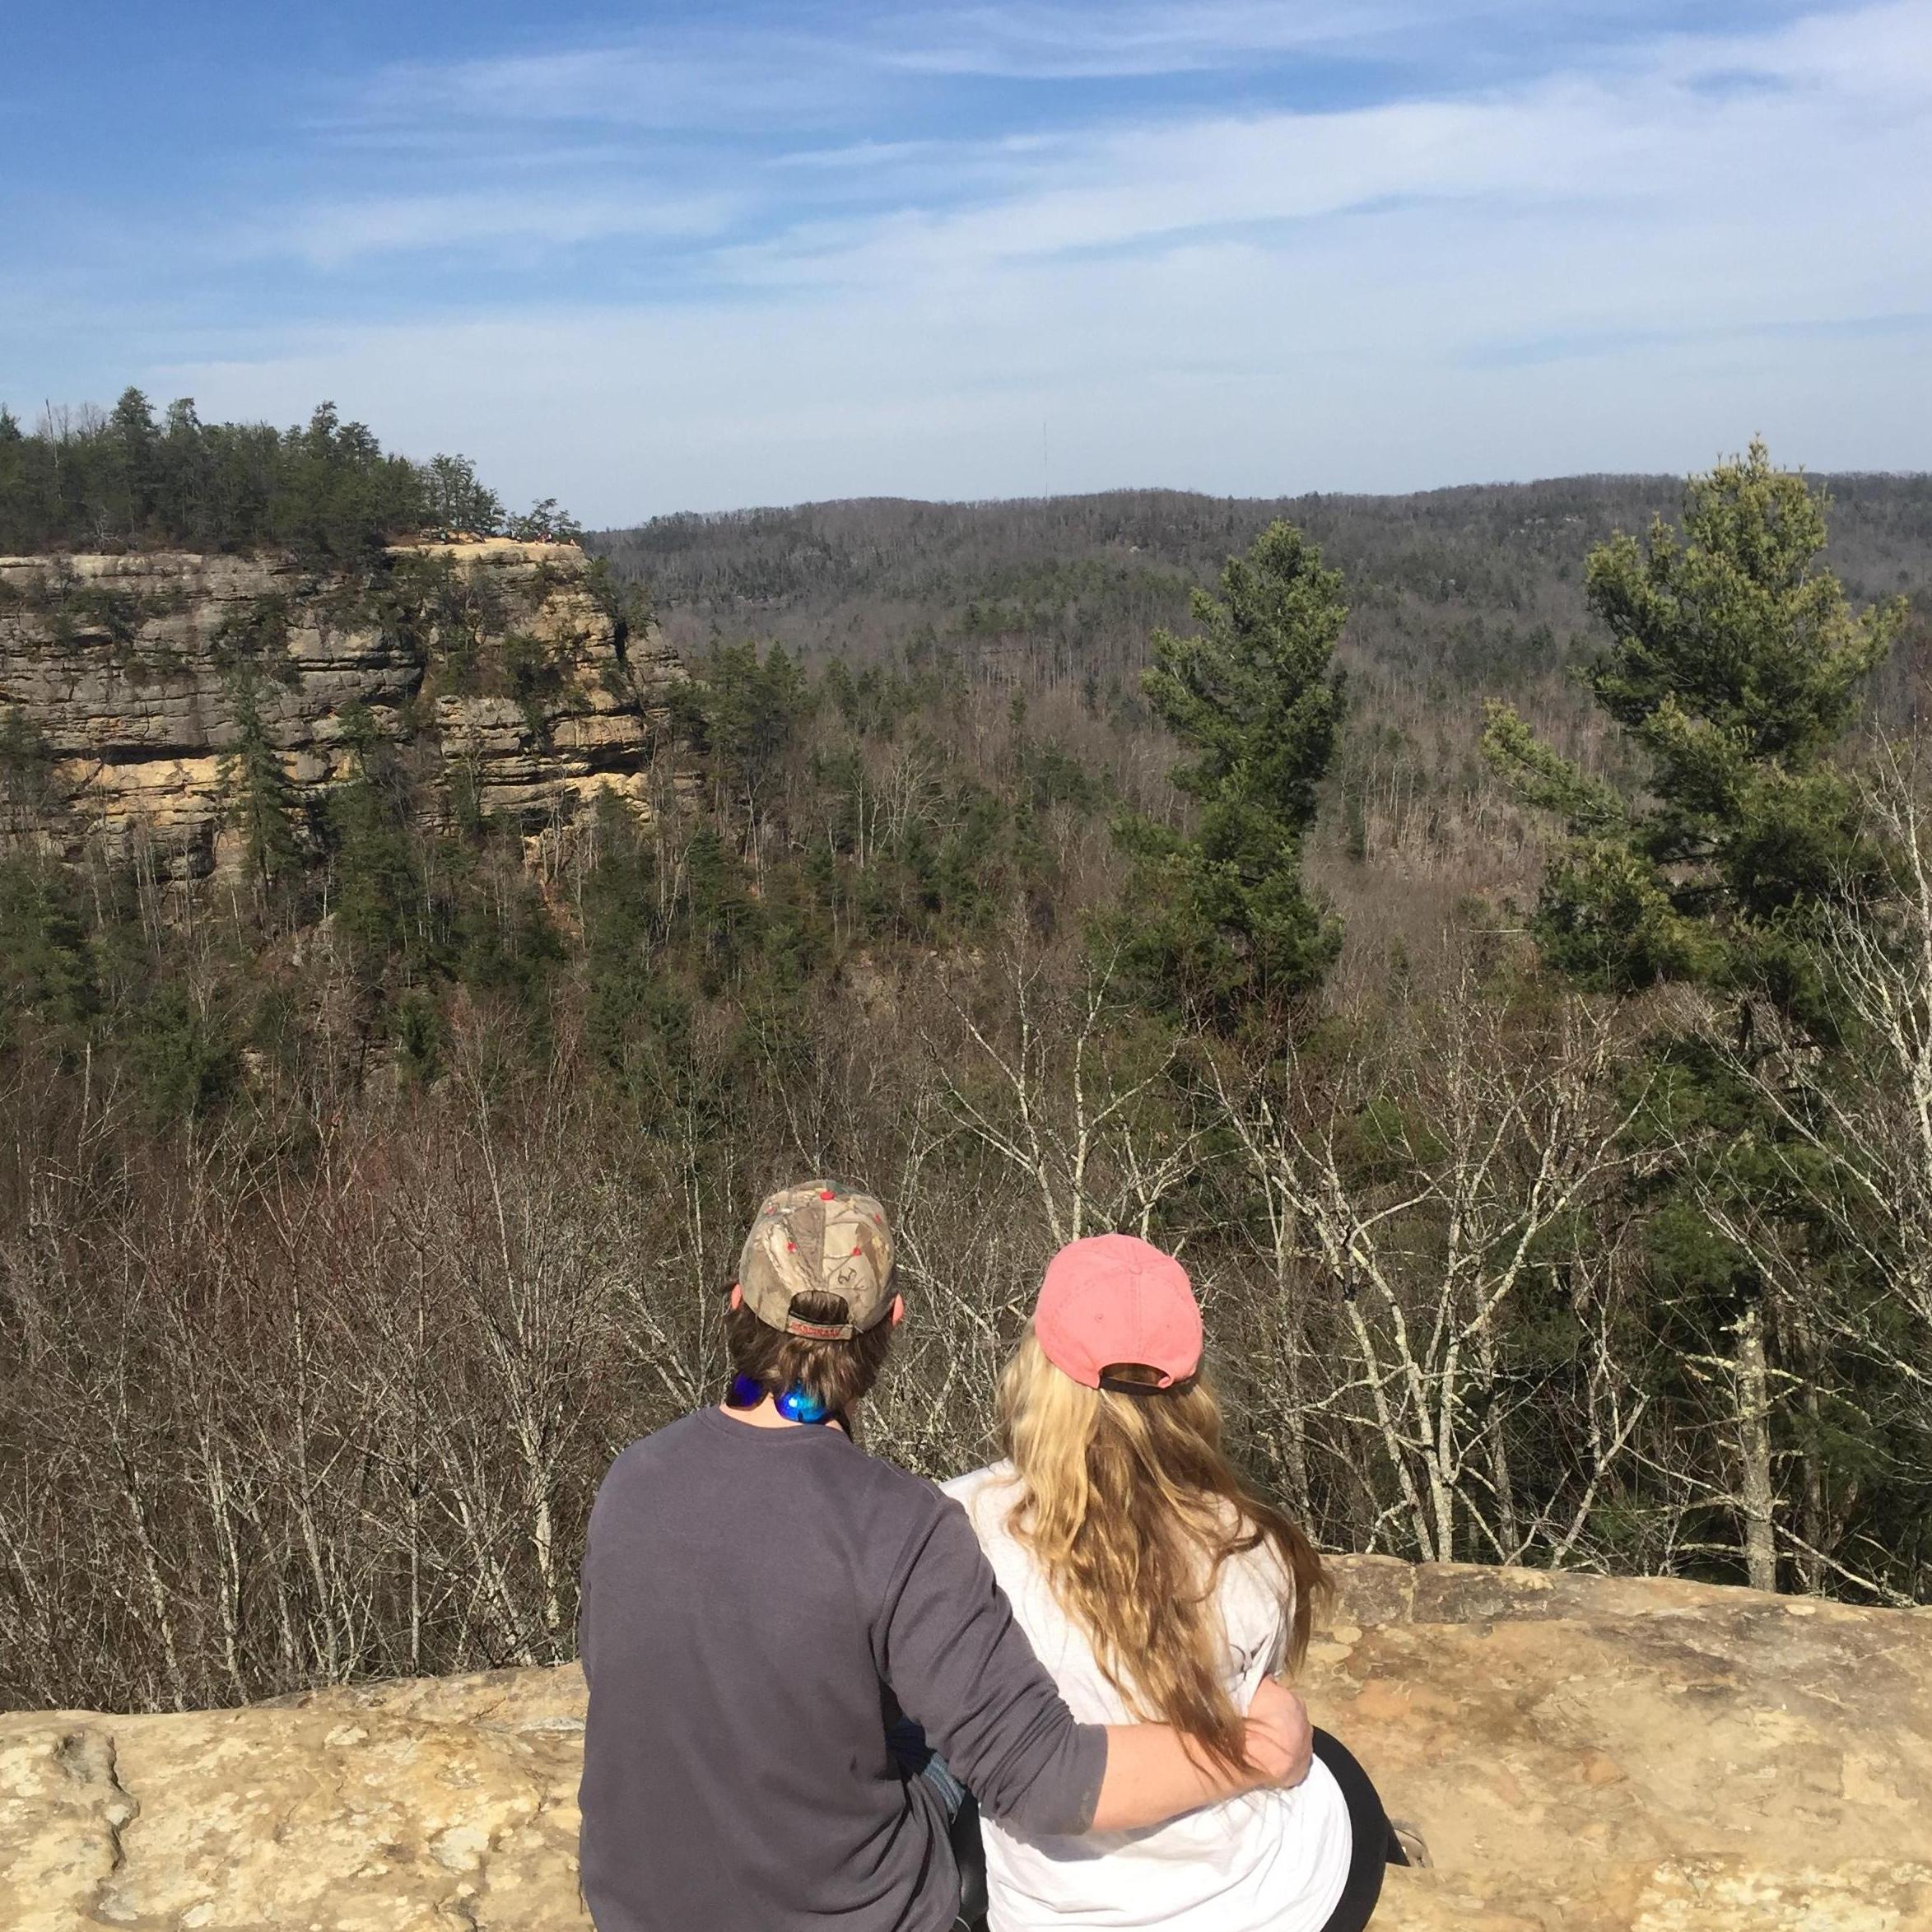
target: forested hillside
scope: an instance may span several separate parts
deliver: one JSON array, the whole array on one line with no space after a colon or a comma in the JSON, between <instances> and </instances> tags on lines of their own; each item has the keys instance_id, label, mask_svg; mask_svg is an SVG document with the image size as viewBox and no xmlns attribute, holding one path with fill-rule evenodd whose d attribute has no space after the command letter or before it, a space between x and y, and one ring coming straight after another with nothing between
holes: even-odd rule
<instances>
[{"instance_id":1,"label":"forested hillside","mask_svg":"<svg viewBox=\"0 0 1932 1932\"><path fill-rule=\"evenodd\" d=\"M1155 494L973 507L862 504L661 522L595 545L648 600L687 660L635 790L550 830L431 798L432 773L363 715L342 719L342 780L298 797L267 757L232 766L230 808L281 862L180 881L134 845L60 856L26 831L47 761L30 716L0 719L8 838L0 868L0 1703L216 1703L328 1682L567 1655L584 1514L612 1450L717 1390L716 1311L745 1217L774 1180L816 1171L863 1176L893 1208L912 1318L867 1427L873 1448L939 1474L983 1451L991 1380L1056 1243L1120 1226L1182 1249L1200 1285L1239 1452L1329 1548L1723 1579L1886 1602L1932 1599L1932 1149L1917 1103L1932 1057L1932 913L1916 701L1932 559L1932 482L1843 477L1823 499L1757 450L1711 475L1261 505Z\"/></svg>"},{"instance_id":2,"label":"forested hillside","mask_svg":"<svg viewBox=\"0 0 1932 1932\"><path fill-rule=\"evenodd\" d=\"M1161 490L960 505L879 500L668 518L589 540L621 572L650 584L675 642L700 644L712 631L758 632L795 650L831 650L864 662L919 639L999 663L1021 645L1054 674L1075 680L1138 668L1151 628L1185 617L1187 594L1278 519L1294 523L1343 571L1350 587L1352 645L1366 659L1462 682L1533 674L1571 649L1585 623L1581 561L1591 545L1678 510L1683 479L1666 477L1582 477L1527 484L1469 486L1409 496L1219 499ZM1833 502L1830 561L1856 598L1923 590L1932 578L1932 477L1841 475L1815 479Z\"/></svg>"},{"instance_id":3,"label":"forested hillside","mask_svg":"<svg viewBox=\"0 0 1932 1932\"><path fill-rule=\"evenodd\" d=\"M1486 771L1478 749L1485 698L1509 696L1592 768L1617 766L1625 752L1582 696L1571 673L1601 642L1585 603L1584 561L1593 545L1678 511L1681 478L1611 476L1457 488L1409 496L1221 499L1159 490L971 505L873 500L662 519L586 540L619 575L648 591L671 642L694 659L720 642L759 637L805 663L890 675L927 669L959 681L987 715L980 731L1000 734L996 704L1072 746L1124 794L1171 804L1141 688L1154 630L1185 623L1190 594L1278 518L1302 530L1343 575L1349 616L1338 658L1349 679L1348 714L1310 845L1312 866L1349 914L1348 972L1383 971L1390 951L1427 943L1470 892L1505 896L1534 884L1536 843ZM1932 477L1834 476L1815 480L1831 499L1829 561L1855 598L1906 595L1916 614L1869 687L1870 719L1894 729L1917 719L1932 639Z\"/></svg>"}]
</instances>

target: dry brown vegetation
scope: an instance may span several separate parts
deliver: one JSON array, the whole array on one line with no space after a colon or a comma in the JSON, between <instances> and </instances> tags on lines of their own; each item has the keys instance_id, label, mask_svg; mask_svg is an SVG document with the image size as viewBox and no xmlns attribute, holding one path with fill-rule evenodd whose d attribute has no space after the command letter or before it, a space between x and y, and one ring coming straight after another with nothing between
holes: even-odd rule
<instances>
[{"instance_id":1,"label":"dry brown vegetation","mask_svg":"<svg viewBox=\"0 0 1932 1932\"><path fill-rule=\"evenodd\" d=\"M1781 1210L1734 1226L1769 1284L1757 1380L1727 1315L1660 1284L1651 1183L1672 1152L1649 1115L1660 1022L1729 1052L1735 1038L1688 994L1618 1001L1563 990L1539 973L1524 927L1539 840L1478 768L1476 671L1429 644L1445 607L1416 591L1395 597L1413 661L1395 661L1393 624L1356 631L1354 721L1325 797L1311 869L1348 924L1342 962L1284 1044L1189 1031L1129 1001L1086 918L1122 889L1111 813L1177 814L1166 746L1134 696L1131 673L1171 588L1048 646L1037 626L989 630L945 580L881 604L832 674L838 620L780 575L760 628L806 625L815 673L696 642L720 611L667 566L658 602L701 674L673 762L701 805L644 839L609 814L534 878L489 826L425 834L396 774L297 887L189 890L95 862L70 873L17 854L0 870L0 1703L137 1706L230 1702L351 1678L545 1660L571 1653L576 1560L591 1494L612 1452L718 1389L716 1311L747 1214L772 1183L809 1172L862 1176L892 1208L911 1320L864 1428L875 1451L942 1475L985 1453L993 1381L1054 1245L1078 1231L1124 1226L1180 1249L1199 1283L1240 1451L1329 1548L1736 1578L1750 1536L1770 1535L1785 1585L1897 1601L1932 1593L1932 1408L1927 1407L1925 902L1907 897L1878 954L1848 926L1833 957L1888 1045L1831 1100L1845 1112L1822 1166L1790 1137L1793 1187L1831 1177L1834 1255L1888 1229L1870 1266L1824 1268ZM1617 754L1534 652L1507 688L1599 769ZM1928 549L1875 486L1872 570ZM1885 715L1911 712L1922 629L1878 694ZM1909 831L1917 780L1894 769L1874 805ZM1811 1062L1743 1066L1788 1105ZM1077 505L1036 540L1092 547Z\"/></svg>"}]
</instances>

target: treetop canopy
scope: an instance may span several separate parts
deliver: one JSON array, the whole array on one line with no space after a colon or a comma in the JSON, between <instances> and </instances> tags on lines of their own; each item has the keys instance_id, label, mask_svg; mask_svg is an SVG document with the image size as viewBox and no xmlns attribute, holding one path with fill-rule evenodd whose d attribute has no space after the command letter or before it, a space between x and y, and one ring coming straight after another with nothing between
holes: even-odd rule
<instances>
[{"instance_id":1,"label":"treetop canopy","mask_svg":"<svg viewBox=\"0 0 1932 1932\"><path fill-rule=\"evenodd\" d=\"M333 403L320 403L306 422L282 431L266 423L203 422L191 398L173 401L159 419L142 392L129 387L111 410L49 408L31 432L0 404L0 552L20 554L91 549L287 550L319 561L344 563L373 554L391 540L426 529L566 540L581 533L576 522L547 499L522 516L506 516L500 497L482 482L468 458L440 454L425 464L385 450L365 424L342 420Z\"/></svg>"}]
</instances>

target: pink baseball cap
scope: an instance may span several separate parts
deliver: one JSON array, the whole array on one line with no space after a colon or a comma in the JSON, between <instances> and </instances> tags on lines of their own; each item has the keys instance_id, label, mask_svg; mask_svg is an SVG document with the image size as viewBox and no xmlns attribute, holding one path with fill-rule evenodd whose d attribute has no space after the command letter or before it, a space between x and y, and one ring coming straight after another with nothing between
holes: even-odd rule
<instances>
[{"instance_id":1,"label":"pink baseball cap","mask_svg":"<svg viewBox=\"0 0 1932 1932\"><path fill-rule=\"evenodd\" d=\"M1189 1275L1175 1259L1138 1238L1119 1233L1077 1240L1059 1250L1047 1268L1034 1312L1034 1332L1046 1357L1073 1380L1088 1387L1101 1387L1103 1371L1117 1364L1141 1364L1159 1371L1164 1388L1195 1375L1203 1350L1203 1324Z\"/></svg>"}]
</instances>

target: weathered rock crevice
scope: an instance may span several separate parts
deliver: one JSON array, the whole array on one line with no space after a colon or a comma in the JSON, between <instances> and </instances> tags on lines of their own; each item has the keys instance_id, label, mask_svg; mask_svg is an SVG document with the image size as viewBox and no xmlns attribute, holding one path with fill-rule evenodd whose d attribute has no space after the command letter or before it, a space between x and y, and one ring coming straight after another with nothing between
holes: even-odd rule
<instances>
[{"instance_id":1,"label":"weathered rock crevice","mask_svg":"<svg viewBox=\"0 0 1932 1932\"><path fill-rule=\"evenodd\" d=\"M230 854L236 752L254 730L278 758L297 804L311 809L358 770L363 748L378 740L408 752L436 818L485 815L534 836L575 823L606 788L645 816L653 810L651 755L668 743L670 691L684 674L653 625L632 626L621 604L575 545L487 542L398 546L355 576L310 572L287 558L156 553L0 559L0 724L7 732L4 830L69 850L92 839L146 852L168 873L199 875Z\"/></svg>"}]
</instances>

